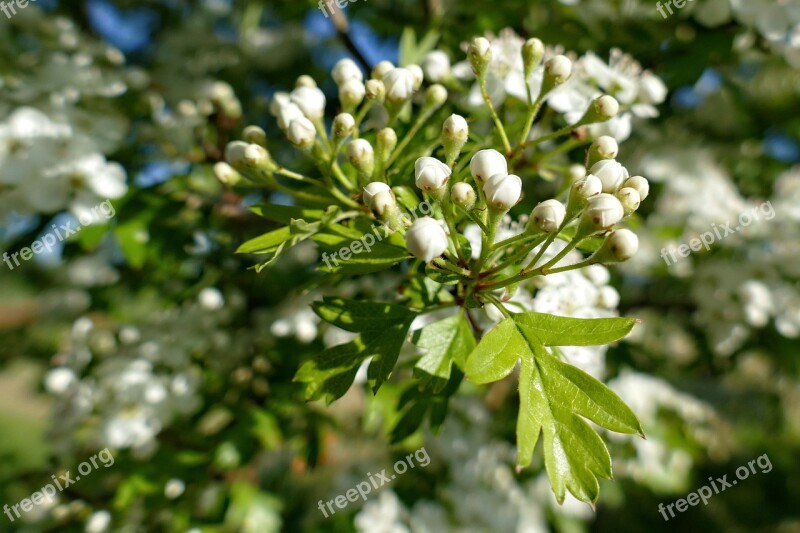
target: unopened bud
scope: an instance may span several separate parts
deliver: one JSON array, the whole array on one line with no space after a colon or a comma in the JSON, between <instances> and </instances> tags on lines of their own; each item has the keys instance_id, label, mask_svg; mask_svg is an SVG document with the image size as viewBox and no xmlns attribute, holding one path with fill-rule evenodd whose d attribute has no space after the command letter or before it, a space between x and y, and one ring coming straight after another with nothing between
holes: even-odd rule
<instances>
[{"instance_id":1,"label":"unopened bud","mask_svg":"<svg viewBox=\"0 0 800 533\"><path fill-rule=\"evenodd\" d=\"M383 82L379 79L371 79L367 81L365 87L365 91L366 97L370 100L376 101L380 103L384 101L386 93L386 88Z\"/></svg>"},{"instance_id":2,"label":"unopened bud","mask_svg":"<svg viewBox=\"0 0 800 533\"><path fill-rule=\"evenodd\" d=\"M624 216L624 210L622 205L617 198L609 194L600 194L589 199L588 205L582 217L577 233L576 238L580 236L588 236L603 230L609 229L622 220Z\"/></svg>"},{"instance_id":3,"label":"unopened bud","mask_svg":"<svg viewBox=\"0 0 800 533\"><path fill-rule=\"evenodd\" d=\"M571 75L572 71L572 61L565 56L561 55L557 55L547 61L544 68L544 77L542 91L542 95L549 93L553 89L561 85L567 81Z\"/></svg>"},{"instance_id":4,"label":"unopened bud","mask_svg":"<svg viewBox=\"0 0 800 533\"><path fill-rule=\"evenodd\" d=\"M395 68L394 64L387 60L383 60L376 64L373 68L371 75L372 79L382 79L384 75Z\"/></svg>"},{"instance_id":5,"label":"unopened bud","mask_svg":"<svg viewBox=\"0 0 800 533\"><path fill-rule=\"evenodd\" d=\"M265 131L259 126L252 125L245 128L243 132L243 137L244 141L252 144L256 144L266 148L267 142L267 136Z\"/></svg>"},{"instance_id":6,"label":"unopened bud","mask_svg":"<svg viewBox=\"0 0 800 533\"><path fill-rule=\"evenodd\" d=\"M476 37L469 46L468 53L468 58L474 72L479 78L484 76L487 68L492 58L492 53L491 44L485 37Z\"/></svg>"},{"instance_id":7,"label":"unopened bud","mask_svg":"<svg viewBox=\"0 0 800 533\"><path fill-rule=\"evenodd\" d=\"M458 182L451 189L451 198L454 203L465 209L470 209L475 205L476 199L476 194L473 188L469 184L462 182Z\"/></svg>"},{"instance_id":8,"label":"unopened bud","mask_svg":"<svg viewBox=\"0 0 800 533\"><path fill-rule=\"evenodd\" d=\"M350 113L341 113L335 117L332 126L332 136L335 142L339 142L352 134L355 128L355 119Z\"/></svg>"},{"instance_id":9,"label":"unopened bud","mask_svg":"<svg viewBox=\"0 0 800 533\"><path fill-rule=\"evenodd\" d=\"M298 87L309 87L316 88L317 84L314 79L307 75L302 75L298 77L295 86Z\"/></svg>"},{"instance_id":10,"label":"unopened bud","mask_svg":"<svg viewBox=\"0 0 800 533\"><path fill-rule=\"evenodd\" d=\"M451 77L451 67L450 60L446 53L440 50L433 50L426 55L422 63L422 67L426 77L431 81L435 83L439 83L444 81Z\"/></svg>"},{"instance_id":11,"label":"unopened bud","mask_svg":"<svg viewBox=\"0 0 800 533\"><path fill-rule=\"evenodd\" d=\"M316 138L316 130L314 124L307 117L301 117L292 121L286 133L288 140L296 147L305 150L309 149L314 145Z\"/></svg>"},{"instance_id":12,"label":"unopened bud","mask_svg":"<svg viewBox=\"0 0 800 533\"><path fill-rule=\"evenodd\" d=\"M592 261L598 263L610 263L626 261L634 256L637 252L639 248L639 240L635 233L626 229L620 229L611 233L604 241L602 245L591 258Z\"/></svg>"},{"instance_id":13,"label":"unopened bud","mask_svg":"<svg viewBox=\"0 0 800 533\"><path fill-rule=\"evenodd\" d=\"M442 132L442 140L447 162L451 167L459 155L468 138L469 132L469 127L466 120L461 115L453 114L444 121Z\"/></svg>"},{"instance_id":14,"label":"unopened bud","mask_svg":"<svg viewBox=\"0 0 800 533\"><path fill-rule=\"evenodd\" d=\"M421 67L415 64L410 64L405 67L412 75L414 82L414 91L419 90L424 80L424 75L423 71Z\"/></svg>"},{"instance_id":15,"label":"unopened bud","mask_svg":"<svg viewBox=\"0 0 800 533\"><path fill-rule=\"evenodd\" d=\"M594 142L590 147L587 159L587 165L590 169L598 162L602 160L609 160L614 159L617 157L619 150L618 142L612 137L608 136L602 136L597 139Z\"/></svg>"},{"instance_id":16,"label":"unopened bud","mask_svg":"<svg viewBox=\"0 0 800 533\"><path fill-rule=\"evenodd\" d=\"M638 209L641 201L639 193L635 189L626 187L620 189L615 195L622 205L626 216L630 215Z\"/></svg>"},{"instance_id":17,"label":"unopened bud","mask_svg":"<svg viewBox=\"0 0 800 533\"><path fill-rule=\"evenodd\" d=\"M349 142L347 153L348 159L358 172L361 178L366 180L372 177L374 169L374 152L370 143L363 139L356 139Z\"/></svg>"},{"instance_id":18,"label":"unopened bud","mask_svg":"<svg viewBox=\"0 0 800 533\"><path fill-rule=\"evenodd\" d=\"M359 80L355 79L351 79L340 86L339 95L340 100L344 109L350 111L354 110L364 99L366 92L365 85Z\"/></svg>"},{"instance_id":19,"label":"unopened bud","mask_svg":"<svg viewBox=\"0 0 800 533\"><path fill-rule=\"evenodd\" d=\"M591 174L574 183L571 189L567 206L567 216L571 219L583 210L588 204L589 199L598 195L602 192L602 183L599 178Z\"/></svg>"},{"instance_id":20,"label":"unopened bud","mask_svg":"<svg viewBox=\"0 0 800 533\"><path fill-rule=\"evenodd\" d=\"M634 176L629 178L623 183L623 187L635 189L639 193L640 201L644 201L648 197L650 188L649 183L647 179L641 176Z\"/></svg>"},{"instance_id":21,"label":"unopened bud","mask_svg":"<svg viewBox=\"0 0 800 533\"><path fill-rule=\"evenodd\" d=\"M425 97L426 97L425 101L426 105L435 108L439 108L447 101L448 93L446 88L439 84L434 84L427 88Z\"/></svg>"},{"instance_id":22,"label":"unopened bud","mask_svg":"<svg viewBox=\"0 0 800 533\"><path fill-rule=\"evenodd\" d=\"M241 174L240 174L226 162L219 162L214 165L214 172L219 181L224 184L232 186L236 185L242 178Z\"/></svg>"},{"instance_id":23,"label":"unopened bud","mask_svg":"<svg viewBox=\"0 0 800 533\"><path fill-rule=\"evenodd\" d=\"M545 48L543 42L536 38L530 38L523 44L522 52L525 77L528 78L532 72L542 59L545 52Z\"/></svg>"},{"instance_id":24,"label":"unopened bud","mask_svg":"<svg viewBox=\"0 0 800 533\"><path fill-rule=\"evenodd\" d=\"M605 122L617 116L619 109L619 103L615 98L609 95L604 95L595 99L590 105L579 124L589 124L601 122Z\"/></svg>"},{"instance_id":25,"label":"unopened bud","mask_svg":"<svg viewBox=\"0 0 800 533\"><path fill-rule=\"evenodd\" d=\"M566 216L566 208L562 203L554 199L550 199L539 204L533 209L530 219L534 226L545 233L551 233L557 231L561 226Z\"/></svg>"},{"instance_id":26,"label":"unopened bud","mask_svg":"<svg viewBox=\"0 0 800 533\"><path fill-rule=\"evenodd\" d=\"M397 135L394 129L388 127L379 131L377 135L377 152L384 162L388 160L397 145L398 141Z\"/></svg>"}]
</instances>

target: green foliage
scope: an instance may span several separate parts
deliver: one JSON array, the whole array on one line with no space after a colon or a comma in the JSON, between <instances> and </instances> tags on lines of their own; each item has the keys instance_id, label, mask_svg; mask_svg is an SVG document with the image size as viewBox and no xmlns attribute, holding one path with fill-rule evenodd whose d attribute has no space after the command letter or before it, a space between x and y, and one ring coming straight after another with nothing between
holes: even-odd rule
<instances>
[{"instance_id":1,"label":"green foliage","mask_svg":"<svg viewBox=\"0 0 800 533\"><path fill-rule=\"evenodd\" d=\"M583 418L615 432L643 435L643 430L635 415L619 397L604 385L579 369L563 362L545 347L599 345L619 340L629 333L635 322L631 319L575 319L531 312L512 316L506 319L484 337L467 361L467 379L476 383L491 383L507 377L521 360L519 380L520 409L517 425L518 467L528 466L540 433L543 434L545 464L558 502L563 502L566 489L580 500L594 503L600 494L597 476L610 478L612 474L610 457L604 443Z\"/></svg>"},{"instance_id":2,"label":"green foliage","mask_svg":"<svg viewBox=\"0 0 800 533\"><path fill-rule=\"evenodd\" d=\"M358 301L350 301L337 298L327 298L314 305L314 311L323 319L347 331L361 334L354 341L327 349L314 359L303 364L294 380L306 384L306 400L324 399L328 405L342 396L351 386L359 367L366 359L371 358L368 373L368 379L375 393L388 378L393 370L408 330L416 314L402 306Z\"/></svg>"}]
</instances>

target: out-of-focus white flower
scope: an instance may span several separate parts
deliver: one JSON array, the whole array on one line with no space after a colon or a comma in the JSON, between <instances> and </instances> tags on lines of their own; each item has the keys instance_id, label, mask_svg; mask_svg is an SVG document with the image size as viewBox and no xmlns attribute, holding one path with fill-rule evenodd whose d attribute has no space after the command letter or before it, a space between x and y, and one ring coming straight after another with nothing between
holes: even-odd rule
<instances>
[{"instance_id":1,"label":"out-of-focus white flower","mask_svg":"<svg viewBox=\"0 0 800 533\"><path fill-rule=\"evenodd\" d=\"M435 83L440 83L450 77L451 73L451 65L449 57L446 53L440 50L433 50L426 55L422 63L422 68L426 78Z\"/></svg>"},{"instance_id":2,"label":"out-of-focus white flower","mask_svg":"<svg viewBox=\"0 0 800 533\"><path fill-rule=\"evenodd\" d=\"M104 533L110 530L109 529L111 524L111 514L107 511L104 510L93 513L86 522L85 529L85 533Z\"/></svg>"}]
</instances>

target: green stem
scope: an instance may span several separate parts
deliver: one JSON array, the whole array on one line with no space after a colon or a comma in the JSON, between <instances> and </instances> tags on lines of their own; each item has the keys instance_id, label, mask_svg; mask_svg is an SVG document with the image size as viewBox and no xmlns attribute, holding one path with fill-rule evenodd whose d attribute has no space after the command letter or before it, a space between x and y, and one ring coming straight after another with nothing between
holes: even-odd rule
<instances>
[{"instance_id":1,"label":"green stem","mask_svg":"<svg viewBox=\"0 0 800 533\"><path fill-rule=\"evenodd\" d=\"M484 298L494 304L503 315L506 318L511 318L511 315L500 300L493 295L488 293L483 295Z\"/></svg>"},{"instance_id":2,"label":"green stem","mask_svg":"<svg viewBox=\"0 0 800 533\"><path fill-rule=\"evenodd\" d=\"M481 92L503 143L506 155L512 151L504 126L497 113L491 101L491 99L486 88L486 83L485 76L479 76L479 83Z\"/></svg>"},{"instance_id":3,"label":"green stem","mask_svg":"<svg viewBox=\"0 0 800 533\"><path fill-rule=\"evenodd\" d=\"M507 267L515 263L529 254L531 250L541 242L545 238L545 234L528 238L534 240L530 245L526 245L523 249L511 255L506 261L486 272L486 276L488 277L503 271Z\"/></svg>"},{"instance_id":4,"label":"green stem","mask_svg":"<svg viewBox=\"0 0 800 533\"><path fill-rule=\"evenodd\" d=\"M403 151L424 124L432 115L436 108L430 108L422 111L420 115L411 128L406 134L402 140L397 146L393 152L386 165L386 168L389 168L395 160Z\"/></svg>"}]
</instances>

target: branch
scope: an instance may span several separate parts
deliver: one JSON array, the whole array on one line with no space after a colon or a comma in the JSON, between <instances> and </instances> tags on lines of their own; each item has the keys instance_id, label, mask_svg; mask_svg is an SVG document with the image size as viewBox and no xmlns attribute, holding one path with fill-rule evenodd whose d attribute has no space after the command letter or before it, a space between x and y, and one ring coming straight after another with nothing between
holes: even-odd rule
<instances>
[{"instance_id":1,"label":"branch","mask_svg":"<svg viewBox=\"0 0 800 533\"><path fill-rule=\"evenodd\" d=\"M338 6L336 2L332 2L329 6L331 13L331 19L338 36L348 50L368 73L372 71L372 67L355 44L350 35L349 30L349 22L345 14Z\"/></svg>"}]
</instances>

